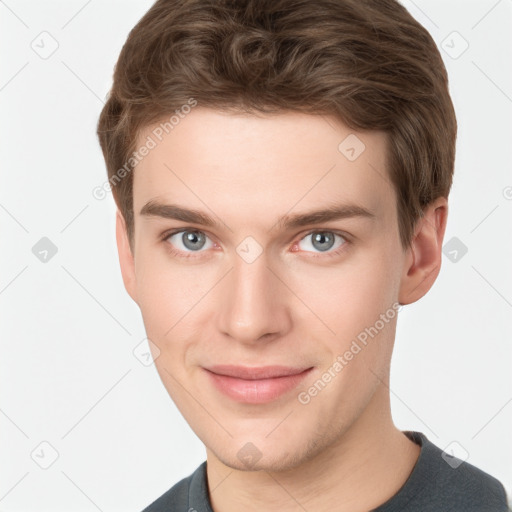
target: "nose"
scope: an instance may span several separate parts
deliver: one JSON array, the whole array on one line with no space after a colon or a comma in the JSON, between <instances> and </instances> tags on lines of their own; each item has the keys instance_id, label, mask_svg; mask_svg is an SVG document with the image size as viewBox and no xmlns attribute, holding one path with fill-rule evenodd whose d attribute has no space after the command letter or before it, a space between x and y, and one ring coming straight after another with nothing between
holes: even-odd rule
<instances>
[{"instance_id":1,"label":"nose","mask_svg":"<svg viewBox=\"0 0 512 512\"><path fill-rule=\"evenodd\" d=\"M264 342L270 342L286 334L291 329L291 316L289 307L291 303L290 292L277 276L275 271L270 268L264 252L256 261L249 263L236 256L233 264L233 268L223 281L218 293L222 295L218 297L219 311L217 317L218 327L222 334L244 344L260 344Z\"/></svg>"}]
</instances>

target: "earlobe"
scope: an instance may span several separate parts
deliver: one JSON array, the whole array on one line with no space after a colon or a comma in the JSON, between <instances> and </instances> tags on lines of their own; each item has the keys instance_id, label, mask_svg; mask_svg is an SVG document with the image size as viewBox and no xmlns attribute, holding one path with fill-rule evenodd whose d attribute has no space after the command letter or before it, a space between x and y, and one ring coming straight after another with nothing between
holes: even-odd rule
<instances>
[{"instance_id":1,"label":"earlobe","mask_svg":"<svg viewBox=\"0 0 512 512\"><path fill-rule=\"evenodd\" d=\"M135 271L135 266L134 257L130 245L126 228L126 224L123 216L119 210L117 210L116 219L116 238L120 267L125 288L132 299L137 303Z\"/></svg>"},{"instance_id":2,"label":"earlobe","mask_svg":"<svg viewBox=\"0 0 512 512\"><path fill-rule=\"evenodd\" d=\"M409 304L415 302L425 295L432 286L440 272L442 257L442 245L447 221L448 205L446 198L440 197L425 208L423 217L418 220L414 236L410 246L407 251L407 255L401 282L399 297L400 304Z\"/></svg>"}]
</instances>

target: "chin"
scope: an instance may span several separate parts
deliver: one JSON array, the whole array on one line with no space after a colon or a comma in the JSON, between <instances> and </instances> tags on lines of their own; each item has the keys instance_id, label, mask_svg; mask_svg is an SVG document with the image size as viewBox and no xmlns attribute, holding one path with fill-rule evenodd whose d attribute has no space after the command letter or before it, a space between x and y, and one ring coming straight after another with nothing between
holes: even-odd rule
<instances>
[{"instance_id":1,"label":"chin","mask_svg":"<svg viewBox=\"0 0 512 512\"><path fill-rule=\"evenodd\" d=\"M302 459L295 454L288 453L276 454L274 453L271 457L262 455L259 460L251 461L246 461L240 460L237 453L233 454L229 454L224 457L219 457L219 454L216 454L217 458L226 466L234 470L251 472L260 471L279 472L291 470L301 465Z\"/></svg>"},{"instance_id":2,"label":"chin","mask_svg":"<svg viewBox=\"0 0 512 512\"><path fill-rule=\"evenodd\" d=\"M328 439L322 438L325 443L317 439L307 440L303 438L295 439L289 437L285 440L277 438L273 440L252 436L253 441L230 440L229 445L210 449L218 460L226 466L239 471L256 471L285 472L296 468L320 454L329 444ZM240 448L232 449L239 446Z\"/></svg>"}]
</instances>

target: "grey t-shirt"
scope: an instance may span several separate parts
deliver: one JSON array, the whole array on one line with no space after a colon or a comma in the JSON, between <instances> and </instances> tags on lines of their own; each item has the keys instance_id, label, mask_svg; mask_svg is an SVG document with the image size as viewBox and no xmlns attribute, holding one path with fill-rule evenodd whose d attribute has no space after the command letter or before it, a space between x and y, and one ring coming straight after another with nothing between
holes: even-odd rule
<instances>
[{"instance_id":1,"label":"grey t-shirt","mask_svg":"<svg viewBox=\"0 0 512 512\"><path fill-rule=\"evenodd\" d=\"M507 501L504 487L498 480L472 465L445 454L422 433L406 431L404 433L421 447L420 455L409 478L394 496L371 512L508 512ZM143 512L213 512L209 500L205 461L189 476L180 481L145 509Z\"/></svg>"}]
</instances>

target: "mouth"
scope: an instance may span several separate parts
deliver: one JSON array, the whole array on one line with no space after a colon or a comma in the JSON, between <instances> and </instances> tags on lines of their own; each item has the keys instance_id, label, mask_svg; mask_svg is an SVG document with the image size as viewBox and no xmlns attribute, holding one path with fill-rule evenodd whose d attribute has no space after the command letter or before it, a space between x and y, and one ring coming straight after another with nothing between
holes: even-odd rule
<instances>
[{"instance_id":1,"label":"mouth","mask_svg":"<svg viewBox=\"0 0 512 512\"><path fill-rule=\"evenodd\" d=\"M261 404L271 402L288 393L298 386L303 379L309 374L313 367L305 368L279 366L249 367L226 365L219 365L208 368L203 368L216 389L226 396L238 402L253 404Z\"/></svg>"}]
</instances>

